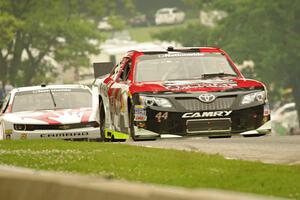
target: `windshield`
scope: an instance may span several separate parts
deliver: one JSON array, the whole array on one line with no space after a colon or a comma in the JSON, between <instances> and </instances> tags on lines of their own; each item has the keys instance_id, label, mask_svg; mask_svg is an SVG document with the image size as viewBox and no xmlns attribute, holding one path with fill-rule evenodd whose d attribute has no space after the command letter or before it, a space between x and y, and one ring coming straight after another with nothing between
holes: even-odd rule
<instances>
[{"instance_id":1,"label":"windshield","mask_svg":"<svg viewBox=\"0 0 300 200\"><path fill-rule=\"evenodd\" d=\"M135 82L154 81L181 80L199 79L204 78L208 75L212 74L216 76L220 75L225 76L237 76L237 74L226 58L226 57L221 54L201 53L176 53L172 54L146 55L138 57L137 62L135 69Z\"/></svg>"},{"instance_id":2,"label":"windshield","mask_svg":"<svg viewBox=\"0 0 300 200\"><path fill-rule=\"evenodd\" d=\"M12 112L30 111L41 110L64 109L74 109L81 108L92 107L92 97L90 91L87 89L69 89L50 89L53 95L53 99L49 89L35 90L31 91L19 92L15 95L12 107Z\"/></svg>"}]
</instances>

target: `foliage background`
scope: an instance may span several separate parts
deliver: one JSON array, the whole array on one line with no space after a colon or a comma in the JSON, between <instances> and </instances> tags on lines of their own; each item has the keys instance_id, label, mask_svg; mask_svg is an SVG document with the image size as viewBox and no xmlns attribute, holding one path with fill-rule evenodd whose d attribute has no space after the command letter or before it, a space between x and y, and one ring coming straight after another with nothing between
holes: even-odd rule
<instances>
[{"instance_id":1,"label":"foliage background","mask_svg":"<svg viewBox=\"0 0 300 200\"><path fill-rule=\"evenodd\" d=\"M206 46L207 44L213 46L218 46L227 51L232 58L237 63L241 63L245 60L253 60L255 64L254 70L255 74L245 72L249 77L263 81L269 89L271 102L285 102L288 97L292 96L297 105L298 117L300 113L300 65L299 67L300 53L298 50L300 46L300 1L296 0L283 1L279 0L210 0L212 1L202 0L195 1L187 0L185 2L204 11L218 10L226 11L228 16L217 22L214 27L209 27L199 24L192 24L185 28L169 30L155 35L155 37L164 40L174 40L180 42L185 46ZM291 88L290 96L286 94L287 88Z\"/></svg>"}]
</instances>

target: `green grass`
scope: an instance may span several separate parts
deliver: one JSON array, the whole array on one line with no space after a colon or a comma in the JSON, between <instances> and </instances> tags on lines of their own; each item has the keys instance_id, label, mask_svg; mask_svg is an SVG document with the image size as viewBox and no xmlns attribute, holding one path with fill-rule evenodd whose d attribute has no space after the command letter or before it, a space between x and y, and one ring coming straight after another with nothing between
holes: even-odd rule
<instances>
[{"instance_id":1,"label":"green grass","mask_svg":"<svg viewBox=\"0 0 300 200\"><path fill-rule=\"evenodd\" d=\"M187 187L190 188L214 188L268 195L286 197L291 197L296 199L300 199L300 165L293 166L266 164L254 162L235 160L227 160L219 155L209 155L201 153L140 147L131 146L123 144L75 142L59 141L49 141L33 140L31 141L0 141L0 163L37 169L73 172L77 173L97 175L104 177L149 183L153 183Z\"/></svg>"}]
</instances>

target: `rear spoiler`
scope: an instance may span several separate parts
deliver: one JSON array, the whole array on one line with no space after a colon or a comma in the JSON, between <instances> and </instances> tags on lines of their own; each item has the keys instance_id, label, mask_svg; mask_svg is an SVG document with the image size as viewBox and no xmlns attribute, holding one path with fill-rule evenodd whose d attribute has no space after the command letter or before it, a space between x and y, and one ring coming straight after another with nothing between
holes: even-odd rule
<instances>
[{"instance_id":1,"label":"rear spoiler","mask_svg":"<svg viewBox=\"0 0 300 200\"><path fill-rule=\"evenodd\" d=\"M93 63L94 73L94 75L95 79L99 77L103 76L110 73L114 66L115 65L111 62L100 62L98 63Z\"/></svg>"}]
</instances>

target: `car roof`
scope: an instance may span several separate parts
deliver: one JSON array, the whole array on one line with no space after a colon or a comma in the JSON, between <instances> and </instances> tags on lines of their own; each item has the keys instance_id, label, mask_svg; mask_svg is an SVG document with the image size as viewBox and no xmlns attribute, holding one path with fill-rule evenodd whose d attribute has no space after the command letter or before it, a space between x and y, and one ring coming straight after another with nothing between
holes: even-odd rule
<instances>
[{"instance_id":1,"label":"car roof","mask_svg":"<svg viewBox=\"0 0 300 200\"><path fill-rule=\"evenodd\" d=\"M88 86L77 84L68 84L64 85L43 85L35 86L21 87L15 88L10 92L13 93L27 91L37 90L48 89L67 89L65 88L72 89L80 88L85 89L89 89Z\"/></svg>"},{"instance_id":2,"label":"car roof","mask_svg":"<svg viewBox=\"0 0 300 200\"><path fill-rule=\"evenodd\" d=\"M174 53L174 52L178 53L182 53L201 52L206 53L204 52L213 53L224 53L224 51L217 47L187 47L179 48L169 47L165 50L161 49L162 50L139 50L139 49L128 51L128 54L135 53L152 54L161 54Z\"/></svg>"}]
</instances>

